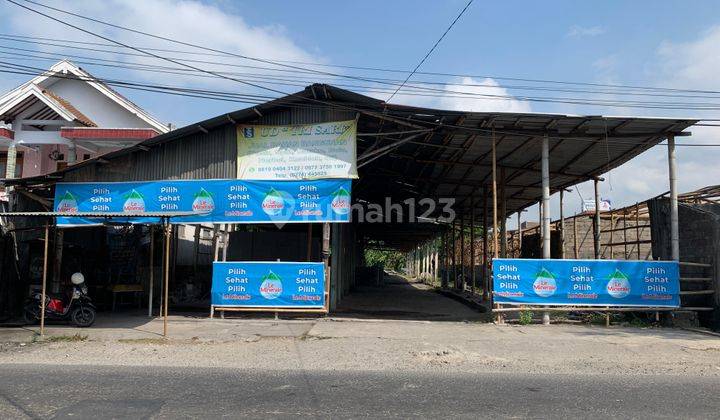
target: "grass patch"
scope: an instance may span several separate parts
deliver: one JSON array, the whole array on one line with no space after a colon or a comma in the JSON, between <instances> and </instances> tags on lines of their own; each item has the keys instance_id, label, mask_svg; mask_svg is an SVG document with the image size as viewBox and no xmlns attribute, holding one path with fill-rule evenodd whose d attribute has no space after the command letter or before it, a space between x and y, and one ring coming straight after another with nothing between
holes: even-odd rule
<instances>
[{"instance_id":1,"label":"grass patch","mask_svg":"<svg viewBox=\"0 0 720 420\"><path fill-rule=\"evenodd\" d=\"M50 342L83 342L88 339L88 335L81 335L79 333L72 335L67 335L51 336L46 338L45 341Z\"/></svg>"}]
</instances>

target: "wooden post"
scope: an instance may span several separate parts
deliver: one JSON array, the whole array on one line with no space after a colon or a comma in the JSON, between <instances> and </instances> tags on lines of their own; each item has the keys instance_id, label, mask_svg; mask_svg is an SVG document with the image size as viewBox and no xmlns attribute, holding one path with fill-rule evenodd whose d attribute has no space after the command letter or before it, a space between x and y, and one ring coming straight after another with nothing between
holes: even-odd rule
<instances>
[{"instance_id":1,"label":"wooden post","mask_svg":"<svg viewBox=\"0 0 720 420\"><path fill-rule=\"evenodd\" d=\"M456 251L456 231L455 227L456 223L454 219L453 221L451 230L452 238L451 236L452 256L452 277L449 283L453 288L456 287L457 278Z\"/></svg>"},{"instance_id":2,"label":"wooden post","mask_svg":"<svg viewBox=\"0 0 720 420\"><path fill-rule=\"evenodd\" d=\"M538 204L538 227L537 225L539 240L540 244L539 245L541 253L542 254L544 246L544 232L542 228L543 214L543 210L542 201L539 201Z\"/></svg>"},{"instance_id":3,"label":"wooden post","mask_svg":"<svg viewBox=\"0 0 720 420\"><path fill-rule=\"evenodd\" d=\"M610 217L610 230L609 247L610 259L614 259L614 244L613 246L614 240L615 220L615 216L613 212L611 212Z\"/></svg>"},{"instance_id":4,"label":"wooden post","mask_svg":"<svg viewBox=\"0 0 720 420\"><path fill-rule=\"evenodd\" d=\"M460 220L460 239L461 243L460 246L460 251L461 255L460 256L461 268L460 272L461 274L461 278L459 284L460 288L464 293L466 284L465 269L465 265L466 261L465 256L465 224L464 215L461 215Z\"/></svg>"},{"instance_id":5,"label":"wooden post","mask_svg":"<svg viewBox=\"0 0 720 420\"><path fill-rule=\"evenodd\" d=\"M500 171L500 208L499 212L500 216L500 256L503 258L507 258L508 243L507 238L507 221L506 190L506 183L505 168L501 166Z\"/></svg>"},{"instance_id":6,"label":"wooden post","mask_svg":"<svg viewBox=\"0 0 720 420\"><path fill-rule=\"evenodd\" d=\"M330 269L329 265L330 255L330 233L331 231L329 223L323 223L322 230L322 258L325 274L325 310L329 312L330 304Z\"/></svg>"},{"instance_id":7,"label":"wooden post","mask_svg":"<svg viewBox=\"0 0 720 420\"><path fill-rule=\"evenodd\" d=\"M493 213L493 252L494 258L498 258L498 253L499 249L498 244L498 214L497 179L496 145L495 132L493 127L492 134L492 179Z\"/></svg>"},{"instance_id":8,"label":"wooden post","mask_svg":"<svg viewBox=\"0 0 720 420\"><path fill-rule=\"evenodd\" d=\"M441 262L442 260L441 284L441 288L447 288L447 283L449 264L448 244L449 242L447 232L447 226L446 226L442 233L442 255Z\"/></svg>"},{"instance_id":9,"label":"wooden post","mask_svg":"<svg viewBox=\"0 0 720 420\"><path fill-rule=\"evenodd\" d=\"M148 306L148 317L152 317L152 307L154 287L154 225L149 226L150 233L149 265L149 283Z\"/></svg>"},{"instance_id":10,"label":"wooden post","mask_svg":"<svg viewBox=\"0 0 720 420\"><path fill-rule=\"evenodd\" d=\"M44 249L43 269L42 282L42 287L40 307L40 334L42 338L44 335L45 313L45 308L47 281L48 250L49 236L49 222L46 222L45 228Z\"/></svg>"},{"instance_id":11,"label":"wooden post","mask_svg":"<svg viewBox=\"0 0 720 420\"><path fill-rule=\"evenodd\" d=\"M577 259L579 258L578 240L577 221L577 214L573 219L573 242L574 254L574 258Z\"/></svg>"},{"instance_id":12,"label":"wooden post","mask_svg":"<svg viewBox=\"0 0 720 420\"><path fill-rule=\"evenodd\" d=\"M517 246L518 253L517 258L522 258L522 244L523 240L522 231L522 225L521 218L522 210L519 210L517 214L518 236L518 248Z\"/></svg>"},{"instance_id":13,"label":"wooden post","mask_svg":"<svg viewBox=\"0 0 720 420\"><path fill-rule=\"evenodd\" d=\"M476 273L475 242L475 207L474 196L471 196L471 212L470 235L470 259L471 281L471 290L472 294L476 294Z\"/></svg>"},{"instance_id":14,"label":"wooden post","mask_svg":"<svg viewBox=\"0 0 720 420\"><path fill-rule=\"evenodd\" d=\"M559 240L560 244L560 258L565 260L565 229L564 206L564 191L562 188L559 193L560 207L559 206L560 230Z\"/></svg>"},{"instance_id":15,"label":"wooden post","mask_svg":"<svg viewBox=\"0 0 720 420\"><path fill-rule=\"evenodd\" d=\"M229 236L230 232L229 231L230 227L229 223L224 225L223 240L223 244L222 261L227 261L227 253L229 245Z\"/></svg>"},{"instance_id":16,"label":"wooden post","mask_svg":"<svg viewBox=\"0 0 720 420\"><path fill-rule=\"evenodd\" d=\"M307 242L307 261L311 261L312 257L312 239L313 227L312 223L308 223L308 228L307 237L308 235Z\"/></svg>"},{"instance_id":17,"label":"wooden post","mask_svg":"<svg viewBox=\"0 0 720 420\"><path fill-rule=\"evenodd\" d=\"M163 296L164 294L163 305L163 336L167 337L168 321L168 311L169 283L170 261L171 226L168 218L164 221L165 237L164 269L164 289Z\"/></svg>"},{"instance_id":18,"label":"wooden post","mask_svg":"<svg viewBox=\"0 0 720 420\"><path fill-rule=\"evenodd\" d=\"M202 226L198 223L195 227L194 237L193 250L193 274L194 278L197 278L198 265L199 259L199 252L200 242L201 230Z\"/></svg>"},{"instance_id":19,"label":"wooden post","mask_svg":"<svg viewBox=\"0 0 720 420\"><path fill-rule=\"evenodd\" d=\"M628 259L628 252L627 241L628 243L627 234L627 209L623 209L623 243L624 241L623 248L623 259L626 260Z\"/></svg>"},{"instance_id":20,"label":"wooden post","mask_svg":"<svg viewBox=\"0 0 720 420\"><path fill-rule=\"evenodd\" d=\"M597 178L594 181L595 206L594 221L594 255L595 259L600 259L601 255L600 242L601 227L600 212L600 205L599 182Z\"/></svg>"},{"instance_id":21,"label":"wooden post","mask_svg":"<svg viewBox=\"0 0 720 420\"><path fill-rule=\"evenodd\" d=\"M483 254L482 258L483 270L483 300L487 301L489 297L489 287L488 256L488 208L489 210L488 201L488 190L487 186L483 186L483 219L482 223L483 241Z\"/></svg>"},{"instance_id":22,"label":"wooden post","mask_svg":"<svg viewBox=\"0 0 720 420\"><path fill-rule=\"evenodd\" d=\"M55 229L55 235L53 269L53 278L51 284L51 291L54 293L59 293L61 284L61 274L64 246L64 229Z\"/></svg>"}]
</instances>

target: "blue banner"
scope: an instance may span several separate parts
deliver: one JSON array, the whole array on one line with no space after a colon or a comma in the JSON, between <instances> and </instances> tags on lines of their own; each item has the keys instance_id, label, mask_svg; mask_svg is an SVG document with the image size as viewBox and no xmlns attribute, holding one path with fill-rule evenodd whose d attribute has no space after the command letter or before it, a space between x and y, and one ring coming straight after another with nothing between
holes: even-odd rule
<instances>
[{"instance_id":1,"label":"blue banner","mask_svg":"<svg viewBox=\"0 0 720 420\"><path fill-rule=\"evenodd\" d=\"M493 272L494 302L503 304L565 305L643 307L680 307L679 266L677 262L667 261L586 260L498 259L493 259Z\"/></svg>"},{"instance_id":2,"label":"blue banner","mask_svg":"<svg viewBox=\"0 0 720 420\"><path fill-rule=\"evenodd\" d=\"M320 262L213 262L211 304L216 306L287 308L303 308L322 309L325 305L325 284L324 265Z\"/></svg>"},{"instance_id":3,"label":"blue banner","mask_svg":"<svg viewBox=\"0 0 720 420\"><path fill-rule=\"evenodd\" d=\"M171 218L171 223L266 223L349 222L351 209L351 179L331 179L300 181L254 181L225 179L221 180L170 180L133 182L58 183L55 187L54 211L66 213L89 212L99 213L128 212L201 212L205 214ZM58 217L57 224L61 226L101 224L103 220L96 218ZM159 223L159 218L129 218L125 220L114 220L134 223Z\"/></svg>"}]
</instances>

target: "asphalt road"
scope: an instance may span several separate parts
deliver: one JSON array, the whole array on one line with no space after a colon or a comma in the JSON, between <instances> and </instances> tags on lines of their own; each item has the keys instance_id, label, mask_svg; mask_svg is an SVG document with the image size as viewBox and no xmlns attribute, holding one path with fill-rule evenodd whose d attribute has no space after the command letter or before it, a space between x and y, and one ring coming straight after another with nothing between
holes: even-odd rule
<instances>
[{"instance_id":1,"label":"asphalt road","mask_svg":"<svg viewBox=\"0 0 720 420\"><path fill-rule=\"evenodd\" d=\"M720 381L716 378L695 378L664 376L590 376L502 374L464 375L437 373L397 373L274 371L254 371L211 369L69 366L50 367L44 366L10 365L0 367L0 418L203 418L218 417L285 418L300 417L343 418L371 417L430 418L463 417L604 418L613 417L636 418L717 418L720 412Z\"/></svg>"}]
</instances>

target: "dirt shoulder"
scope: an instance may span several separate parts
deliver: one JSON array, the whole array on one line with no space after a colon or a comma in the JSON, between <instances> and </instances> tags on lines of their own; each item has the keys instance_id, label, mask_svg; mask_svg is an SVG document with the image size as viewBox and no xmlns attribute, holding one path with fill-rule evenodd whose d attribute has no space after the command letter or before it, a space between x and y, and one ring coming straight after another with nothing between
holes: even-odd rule
<instances>
[{"instance_id":1,"label":"dirt shoulder","mask_svg":"<svg viewBox=\"0 0 720 420\"><path fill-rule=\"evenodd\" d=\"M720 338L683 330L564 325L498 326L492 324L457 322L340 320L327 319L294 321L282 320L191 320L173 319L170 324L171 339L161 337L162 323L156 320L129 327L78 329L57 327L49 329L48 340L38 341L29 330L0 330L0 363L92 365L223 367L227 368L398 371L495 372L651 374L720 376Z\"/></svg>"}]
</instances>

